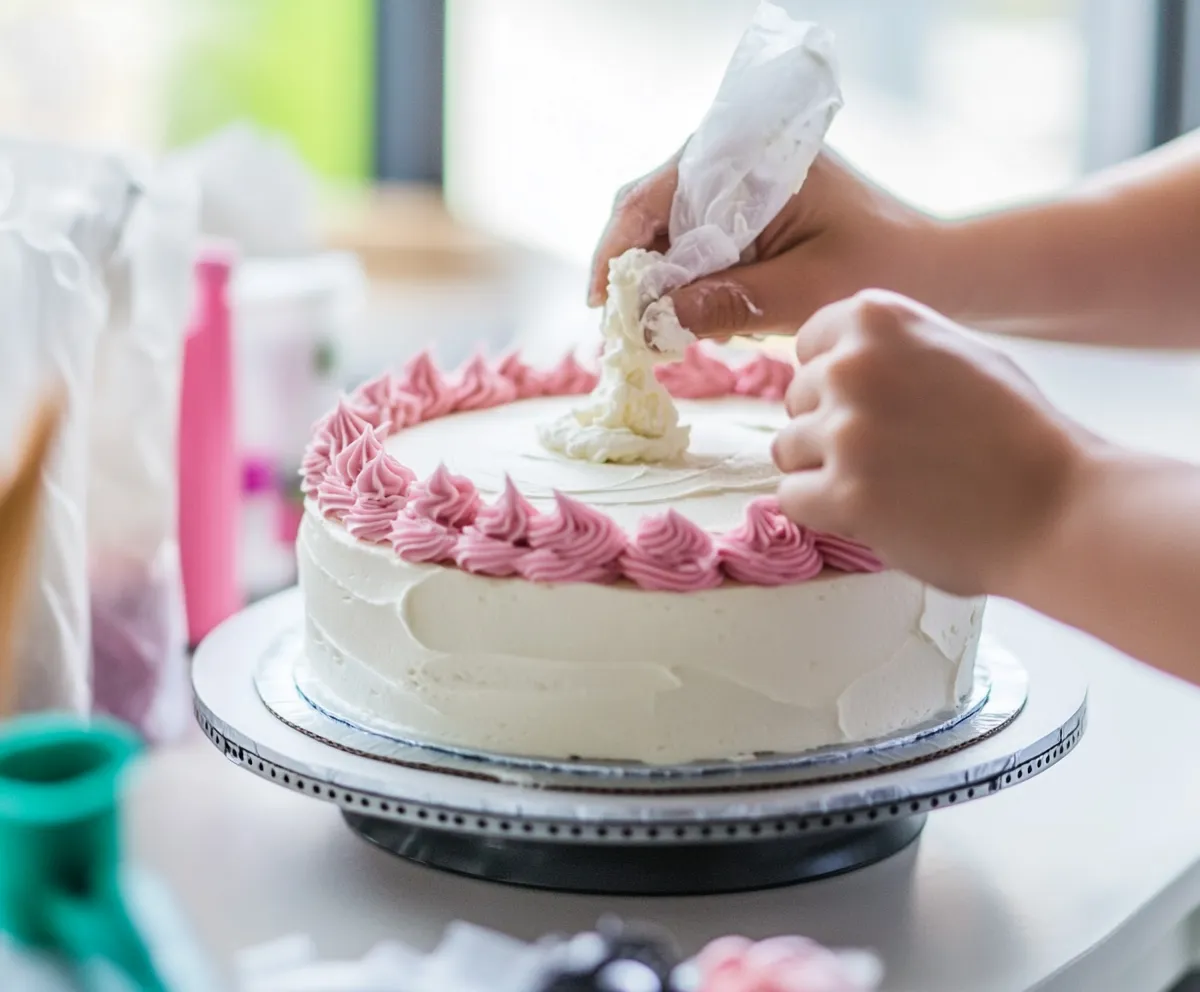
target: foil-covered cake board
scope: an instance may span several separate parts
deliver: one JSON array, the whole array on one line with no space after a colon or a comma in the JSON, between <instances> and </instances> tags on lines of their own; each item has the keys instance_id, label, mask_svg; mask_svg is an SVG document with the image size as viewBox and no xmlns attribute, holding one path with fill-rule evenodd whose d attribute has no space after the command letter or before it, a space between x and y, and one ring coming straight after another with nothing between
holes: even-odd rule
<instances>
[{"instance_id":1,"label":"foil-covered cake board","mask_svg":"<svg viewBox=\"0 0 1200 992\"><path fill-rule=\"evenodd\" d=\"M349 825L367 840L398 855L434 867L502 882L562 890L619 894L692 894L740 891L801 882L863 867L896 853L918 837L929 813L995 794L1041 773L1072 752L1086 723L1086 684L1078 667L1067 659L1016 658L984 640L971 701L957 717L858 747L673 766L521 758L424 745L341 705L309 673L300 643L304 608L298 591L289 589L231 618L204 641L194 658L193 681L196 717L211 741L234 763L283 787L338 805Z\"/></svg>"}]
</instances>

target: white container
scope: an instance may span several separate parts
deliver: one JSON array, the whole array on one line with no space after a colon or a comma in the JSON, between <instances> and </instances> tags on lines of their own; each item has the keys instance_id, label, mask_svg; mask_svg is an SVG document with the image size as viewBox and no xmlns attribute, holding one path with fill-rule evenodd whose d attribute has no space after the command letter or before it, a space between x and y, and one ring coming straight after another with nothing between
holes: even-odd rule
<instances>
[{"instance_id":1,"label":"white container","mask_svg":"<svg viewBox=\"0 0 1200 992\"><path fill-rule=\"evenodd\" d=\"M343 358L365 310L366 278L357 257L350 253L328 252L291 257L245 258L238 263L230 291L234 336L234 383L236 435L243 477L267 475L275 480L274 488L243 487L242 519L239 575L243 592L250 600L288 584L294 573L294 537L282 523L289 518L287 503L300 500L298 469L314 422L330 407L345 384Z\"/></svg>"},{"instance_id":2,"label":"white container","mask_svg":"<svg viewBox=\"0 0 1200 992\"><path fill-rule=\"evenodd\" d=\"M366 279L358 259L350 253L332 252L292 257L246 258L238 264L231 291L234 328L235 390L239 446L244 457L272 460L282 474L299 465L313 422L334 403L341 384L342 356L365 309Z\"/></svg>"}]
</instances>

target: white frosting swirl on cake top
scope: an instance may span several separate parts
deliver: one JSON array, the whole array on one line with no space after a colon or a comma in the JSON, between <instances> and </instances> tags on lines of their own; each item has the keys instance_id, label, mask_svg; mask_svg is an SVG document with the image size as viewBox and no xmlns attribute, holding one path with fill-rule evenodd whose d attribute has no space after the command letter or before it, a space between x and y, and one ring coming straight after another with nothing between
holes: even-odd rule
<instances>
[{"instance_id":1,"label":"white frosting swirl on cake top","mask_svg":"<svg viewBox=\"0 0 1200 992\"><path fill-rule=\"evenodd\" d=\"M689 447L689 429L680 425L679 413L669 392L655 377L654 365L682 359L685 347L695 339L674 322L677 333L658 332L655 339L659 350L650 350L641 318L651 300L642 293L642 273L662 259L660 254L634 248L610 262L607 302L601 329L604 343L598 384L585 403L539 426L539 435L544 446L569 458L595 462L661 462L679 458ZM673 309L660 315L657 323L674 319Z\"/></svg>"},{"instance_id":2,"label":"white frosting swirl on cake top","mask_svg":"<svg viewBox=\"0 0 1200 992\"><path fill-rule=\"evenodd\" d=\"M404 430L387 440L386 449L423 479L443 463L453 472L469 477L488 501L503 492L505 474L511 476L518 490L540 510L552 511L555 490L601 510L631 535L644 515L661 512L669 506L709 532L729 531L741 523L750 497L774 493L781 475L770 458L770 445L776 431L787 421L781 404L737 397L700 401L679 401L679 409L692 425L691 450L667 463L618 464L576 461L546 450L537 440L537 426L565 414L578 398L558 397L522 401L486 411L454 414Z\"/></svg>"}]
</instances>

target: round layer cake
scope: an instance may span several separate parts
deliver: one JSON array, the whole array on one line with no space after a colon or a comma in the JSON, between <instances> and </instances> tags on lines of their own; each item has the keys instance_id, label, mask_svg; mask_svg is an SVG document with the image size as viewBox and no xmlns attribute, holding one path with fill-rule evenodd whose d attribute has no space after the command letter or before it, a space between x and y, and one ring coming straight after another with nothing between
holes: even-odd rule
<instances>
[{"instance_id":1,"label":"round layer cake","mask_svg":"<svg viewBox=\"0 0 1200 992\"><path fill-rule=\"evenodd\" d=\"M682 363L659 371L691 433L688 453L670 464L591 464L553 454L538 442L538 427L568 414L595 379L573 359L540 373L511 358L493 367L477 359L455 378L443 379L426 356L359 389L318 425L305 464L306 513L298 542L299 573L306 609L305 651L310 670L345 716L413 740L510 755L676 763L805 750L882 739L954 714L971 691L983 602L950 597L899 572L883 570L869 551L843 539L811 533L782 517L772 497L779 480L768 447L786 416L780 401L792 368L764 355L735 370L697 349Z\"/></svg>"}]
</instances>

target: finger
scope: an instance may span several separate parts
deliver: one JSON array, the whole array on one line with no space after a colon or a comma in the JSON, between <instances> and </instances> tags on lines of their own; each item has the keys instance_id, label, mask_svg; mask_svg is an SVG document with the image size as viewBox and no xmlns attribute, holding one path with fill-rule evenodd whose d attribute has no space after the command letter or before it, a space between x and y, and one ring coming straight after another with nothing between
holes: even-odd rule
<instances>
[{"instance_id":1,"label":"finger","mask_svg":"<svg viewBox=\"0 0 1200 992\"><path fill-rule=\"evenodd\" d=\"M797 523L816 531L841 534L845 528L837 503L830 495L830 471L826 466L816 469L796 472L788 475L781 481L778 492L778 500L783 513Z\"/></svg>"},{"instance_id":2,"label":"finger","mask_svg":"<svg viewBox=\"0 0 1200 992\"><path fill-rule=\"evenodd\" d=\"M812 412L817 409L821 401L827 358L822 355L797 369L785 396L785 407L790 416L795 417Z\"/></svg>"},{"instance_id":3,"label":"finger","mask_svg":"<svg viewBox=\"0 0 1200 992\"><path fill-rule=\"evenodd\" d=\"M776 332L791 333L795 328L791 296L795 262L786 254L763 262L731 268L721 273L698 280L670 294L680 324L698 337L706 338Z\"/></svg>"},{"instance_id":4,"label":"finger","mask_svg":"<svg viewBox=\"0 0 1200 992\"><path fill-rule=\"evenodd\" d=\"M593 257L588 299L589 306L600 306L606 298L609 262L632 248L665 250L670 212L678 177L674 158L670 163L618 192L612 214Z\"/></svg>"},{"instance_id":5,"label":"finger","mask_svg":"<svg viewBox=\"0 0 1200 992\"><path fill-rule=\"evenodd\" d=\"M802 366L806 365L832 350L840 341L858 330L858 305L854 297L833 303L818 310L798 331L795 338L795 353Z\"/></svg>"},{"instance_id":6,"label":"finger","mask_svg":"<svg viewBox=\"0 0 1200 992\"><path fill-rule=\"evenodd\" d=\"M806 415L795 419L778 433L772 445L772 457L777 467L782 471L787 473L804 471L821 467L824 463L825 452L823 435L813 415Z\"/></svg>"},{"instance_id":7,"label":"finger","mask_svg":"<svg viewBox=\"0 0 1200 992\"><path fill-rule=\"evenodd\" d=\"M861 291L854 297L858 325L862 332L872 337L878 342L893 341L905 336L904 332L916 322L938 316L928 309L899 294L887 290L870 289Z\"/></svg>"}]
</instances>

